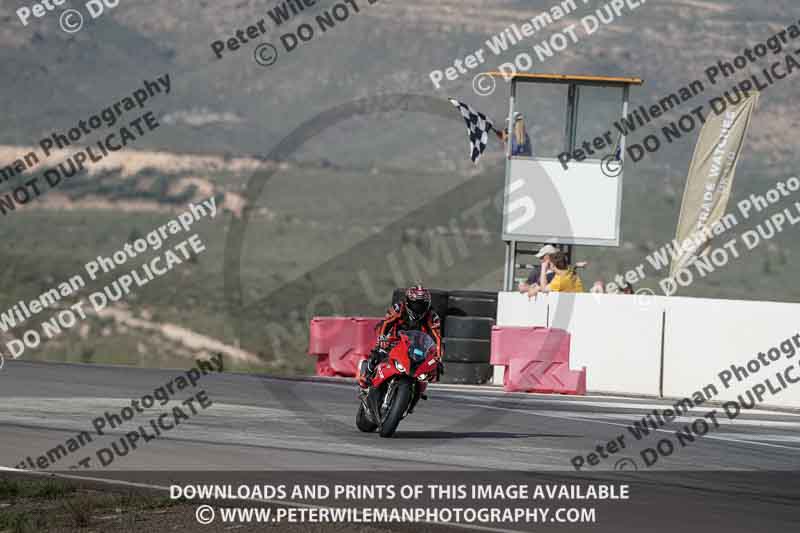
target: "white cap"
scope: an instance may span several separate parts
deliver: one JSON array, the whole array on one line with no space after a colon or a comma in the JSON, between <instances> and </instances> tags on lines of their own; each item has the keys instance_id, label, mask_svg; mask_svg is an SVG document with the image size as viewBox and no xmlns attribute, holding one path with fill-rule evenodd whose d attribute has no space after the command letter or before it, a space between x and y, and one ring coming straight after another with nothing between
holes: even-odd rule
<instances>
[{"instance_id":1,"label":"white cap","mask_svg":"<svg viewBox=\"0 0 800 533\"><path fill-rule=\"evenodd\" d=\"M541 258L547 255L551 255L556 253L560 250L549 244L546 244L537 252L536 257Z\"/></svg>"}]
</instances>

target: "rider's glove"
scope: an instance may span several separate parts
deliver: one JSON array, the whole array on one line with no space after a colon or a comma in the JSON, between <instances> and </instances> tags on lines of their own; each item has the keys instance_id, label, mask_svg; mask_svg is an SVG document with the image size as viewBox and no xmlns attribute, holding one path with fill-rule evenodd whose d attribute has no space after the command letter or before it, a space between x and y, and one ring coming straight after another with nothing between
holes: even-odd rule
<instances>
[{"instance_id":1,"label":"rider's glove","mask_svg":"<svg viewBox=\"0 0 800 533\"><path fill-rule=\"evenodd\" d=\"M382 335L378 337L377 345L377 349L381 350L381 351L385 352L388 350L390 343L390 339L388 336Z\"/></svg>"}]
</instances>

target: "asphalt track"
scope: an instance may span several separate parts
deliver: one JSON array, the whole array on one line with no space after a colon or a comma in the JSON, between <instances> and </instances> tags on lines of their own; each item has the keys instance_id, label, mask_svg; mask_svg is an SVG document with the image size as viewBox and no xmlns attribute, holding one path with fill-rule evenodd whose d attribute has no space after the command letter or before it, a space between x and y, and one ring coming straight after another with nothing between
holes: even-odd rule
<instances>
[{"instance_id":1,"label":"asphalt track","mask_svg":"<svg viewBox=\"0 0 800 533\"><path fill-rule=\"evenodd\" d=\"M674 472L672 499L658 505L685 505L687 487L693 487L737 510L746 505L777 505L782 514L771 507L761 512L776 520L797 520L800 500L775 488L779 481L798 487L800 464L800 412L752 410L729 422L718 405L703 405L638 442L626 428L656 408L669 408L674 401L639 398L506 394L495 388L435 385L429 389L429 400L401 424L395 439L381 439L375 434L360 433L353 424L356 405L355 383L347 380L289 379L230 373L204 375L195 388L183 389L169 405L157 405L100 438L92 430L92 418L120 409L180 375L184 371L105 366L10 361L0 373L0 467L13 468L29 456L35 458L84 430L92 432L94 440L48 469L65 470L82 456L89 455L203 388L213 404L160 437L115 460L107 469L72 471L79 475L127 472L134 481L136 472L148 471L147 480L172 479L182 471L294 472L395 470L428 472L445 477L447 472L471 470L490 476L502 471L560 475L636 475ZM675 440L675 431L716 408L720 425L646 468L639 450L654 446L661 437ZM570 460L624 434L627 447L577 474ZM731 498L732 479L743 479L744 471L764 472L763 486L774 488L769 494L743 480ZM650 510L628 516L629 526L649 519ZM718 471L738 471L724 481L711 479ZM780 501L765 502L775 495Z\"/></svg>"},{"instance_id":2,"label":"asphalt track","mask_svg":"<svg viewBox=\"0 0 800 533\"><path fill-rule=\"evenodd\" d=\"M394 440L358 432L354 425L355 385L350 381L295 380L226 373L203 376L196 387L178 391L172 403L147 410L155 415L203 388L214 404L163 435L113 463L114 469L283 469L378 469L388 458L402 461L410 468L532 470L570 470L572 456L589 453L595 446L625 434L629 446L590 470L609 470L624 456L641 463L638 451L644 447L631 436L626 427L655 408L668 408L673 402L667 400L637 399L604 396L512 395L481 387L431 386L428 400L401 424ZM0 375L0 466L13 467L28 455L39 455L83 430L92 430L92 418L115 411L181 375L182 371L16 361L8 363ZM673 470L796 470L800 465L800 412L747 411L731 422L717 405L720 427L660 460L651 468ZM661 436L673 435L676 429L715 408L705 404L661 431ZM111 440L153 417L141 413L125 425L109 432Z\"/></svg>"}]
</instances>

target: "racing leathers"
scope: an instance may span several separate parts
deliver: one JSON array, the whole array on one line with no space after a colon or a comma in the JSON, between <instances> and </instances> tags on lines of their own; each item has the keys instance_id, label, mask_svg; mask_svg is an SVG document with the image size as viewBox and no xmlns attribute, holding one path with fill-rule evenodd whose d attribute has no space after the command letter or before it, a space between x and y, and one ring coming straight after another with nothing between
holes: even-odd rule
<instances>
[{"instance_id":1,"label":"racing leathers","mask_svg":"<svg viewBox=\"0 0 800 533\"><path fill-rule=\"evenodd\" d=\"M370 354L367 364L365 379L361 380L363 386L368 386L378 365L387 357L392 345L399 340L399 332L404 331L419 330L431 336L436 344L437 354L441 357L441 321L438 315L431 309L417 321L410 319L409 314L405 308L405 303L401 301L393 304L388 310L383 320L377 328L378 341ZM441 374L441 362L439 369Z\"/></svg>"}]
</instances>

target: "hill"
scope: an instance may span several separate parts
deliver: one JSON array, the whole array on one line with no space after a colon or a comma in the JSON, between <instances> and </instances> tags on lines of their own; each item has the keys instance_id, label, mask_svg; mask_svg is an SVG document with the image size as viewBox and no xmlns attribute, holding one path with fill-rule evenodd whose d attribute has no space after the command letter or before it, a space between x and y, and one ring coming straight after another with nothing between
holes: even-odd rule
<instances>
[{"instance_id":1,"label":"hill","mask_svg":"<svg viewBox=\"0 0 800 533\"><path fill-rule=\"evenodd\" d=\"M507 88L502 82L491 96L475 95L470 74L435 89L428 75L483 47L487 39L556 5L551 1L467 0L362 2L361 11L287 54L279 44L281 35L331 9L337 2L321 1L279 28L270 23L264 40L280 46L277 64L268 68L253 61L254 42L217 60L209 45L264 17L278 2L231 1L171 2L151 0L120 5L72 36L62 32L54 15L21 27L11 6L0 6L0 112L0 164L7 165L54 132L68 130L150 80L169 73L173 89L147 105L162 125L121 153L11 216L1 217L7 252L0 273L5 282L0 308L37 294L95 257L158 225L189 202L215 194L224 201L224 219L201 230L210 251L167 280L135 295L122 310L158 328L136 327L112 317L92 317L89 330L76 331L40 351L40 357L103 361L112 356L130 364L164 364L192 355L197 346L161 333L167 323L266 356L269 371L305 372L311 363L302 354L307 313L354 309L361 314L380 313L392 288L420 273L433 285L498 288L503 247L497 240L499 216L487 210L485 224L462 218L463 212L500 189L503 156L495 143L476 168L467 160L463 122L443 99L450 95L471 103L500 123L507 110ZM687 0L644 3L534 67L534 71L641 76L647 83L632 92L633 105L649 105L696 79L703 79L705 68L726 61L799 19L795 3L781 0L762 5L737 0L728 2ZM623 214L623 246L618 249L579 249L576 257L592 261L586 278L606 280L635 266L673 236L685 176L697 133L687 136L626 169ZM764 90L737 174L733 203L794 174L798 162L793 138L795 85L791 78ZM799 301L791 262L800 249L788 231L681 293L685 295ZM454 217L472 252L442 267L392 269L378 252L415 242L421 251L430 247L424 229L439 228L443 245L455 251ZM266 306L243 314L230 308L231 293L225 277L229 240L246 204L252 207L241 256L242 301ZM504 63L601 8L603 2L576 2L576 11L548 26L541 34L487 60L487 71ZM563 134L562 116L535 94L526 113L535 145L553 142ZM768 65L771 57L706 90L704 101ZM628 142L638 142L689 110L680 108L633 134ZM273 173L258 196L250 198L246 185L255 173ZM38 172L67 156L60 153L32 172ZM322 115L325 129L303 129ZM358 274L364 271L372 284L368 295ZM588 116L587 127L602 126L600 116ZM0 184L0 194L6 194L19 180ZM658 289L656 277L643 284ZM267 326L278 332L264 337Z\"/></svg>"}]
</instances>

